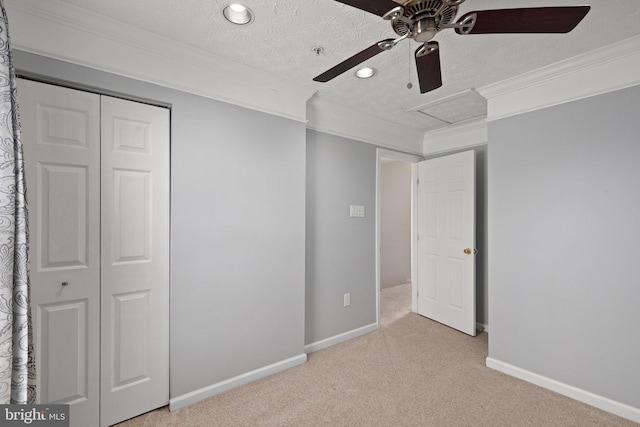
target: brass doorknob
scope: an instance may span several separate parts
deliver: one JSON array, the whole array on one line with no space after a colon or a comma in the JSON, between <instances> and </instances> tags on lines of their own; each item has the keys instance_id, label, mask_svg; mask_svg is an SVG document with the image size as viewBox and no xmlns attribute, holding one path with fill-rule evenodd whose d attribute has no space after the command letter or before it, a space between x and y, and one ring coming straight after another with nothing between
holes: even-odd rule
<instances>
[{"instance_id":1,"label":"brass doorknob","mask_svg":"<svg viewBox=\"0 0 640 427\"><path fill-rule=\"evenodd\" d=\"M473 253L474 255L478 253L478 251L477 249L465 248L463 251L464 253L469 255Z\"/></svg>"}]
</instances>

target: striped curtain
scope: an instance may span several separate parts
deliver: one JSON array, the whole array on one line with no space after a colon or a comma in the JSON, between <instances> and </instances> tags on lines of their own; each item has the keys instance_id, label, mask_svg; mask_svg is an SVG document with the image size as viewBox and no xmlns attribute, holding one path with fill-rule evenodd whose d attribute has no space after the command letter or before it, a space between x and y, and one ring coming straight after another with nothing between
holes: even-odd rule
<instances>
[{"instance_id":1,"label":"striped curtain","mask_svg":"<svg viewBox=\"0 0 640 427\"><path fill-rule=\"evenodd\" d=\"M0 182L0 404L20 404L35 403L35 362L33 352L28 269L28 229L23 156L20 134L19 112L16 97L15 71L13 65L9 41L8 22L3 0L0 0Z\"/></svg>"}]
</instances>

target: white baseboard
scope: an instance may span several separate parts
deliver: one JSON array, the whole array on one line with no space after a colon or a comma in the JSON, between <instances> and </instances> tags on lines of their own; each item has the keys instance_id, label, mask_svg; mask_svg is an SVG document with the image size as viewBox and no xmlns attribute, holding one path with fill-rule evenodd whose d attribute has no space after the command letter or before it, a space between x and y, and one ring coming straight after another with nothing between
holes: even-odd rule
<instances>
[{"instance_id":1,"label":"white baseboard","mask_svg":"<svg viewBox=\"0 0 640 427\"><path fill-rule=\"evenodd\" d=\"M636 408L610 399L593 393L523 369L495 359L487 357L486 362L486 366L506 374L529 382L587 404L635 422L640 423L640 408Z\"/></svg>"},{"instance_id":2,"label":"white baseboard","mask_svg":"<svg viewBox=\"0 0 640 427\"><path fill-rule=\"evenodd\" d=\"M309 354L331 346L348 340L374 331L378 329L378 323L374 323L369 325L346 332L305 346L305 352Z\"/></svg>"},{"instance_id":3,"label":"white baseboard","mask_svg":"<svg viewBox=\"0 0 640 427\"><path fill-rule=\"evenodd\" d=\"M175 411L232 389L288 369L305 363L307 359L307 354L303 354L245 373L229 379L185 394L169 400L169 411Z\"/></svg>"}]
</instances>

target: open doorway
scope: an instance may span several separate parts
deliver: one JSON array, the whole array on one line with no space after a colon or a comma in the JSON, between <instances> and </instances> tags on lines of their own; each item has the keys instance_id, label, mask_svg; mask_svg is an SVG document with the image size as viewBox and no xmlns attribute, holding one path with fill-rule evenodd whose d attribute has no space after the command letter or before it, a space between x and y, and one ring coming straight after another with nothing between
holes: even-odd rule
<instances>
[{"instance_id":1,"label":"open doorway","mask_svg":"<svg viewBox=\"0 0 640 427\"><path fill-rule=\"evenodd\" d=\"M411 223L412 191L412 163L399 160L383 158L380 163L379 189L380 201L380 321L383 325L389 323L411 311L411 266L412 262L411 251L411 238L412 228Z\"/></svg>"},{"instance_id":2,"label":"open doorway","mask_svg":"<svg viewBox=\"0 0 640 427\"><path fill-rule=\"evenodd\" d=\"M416 309L412 305L412 296L414 292L415 276L413 263L414 241L414 224L413 205L416 175L415 165L423 159L421 157L379 149L378 154L377 195L377 261L377 306L378 324L386 324Z\"/></svg>"}]
</instances>

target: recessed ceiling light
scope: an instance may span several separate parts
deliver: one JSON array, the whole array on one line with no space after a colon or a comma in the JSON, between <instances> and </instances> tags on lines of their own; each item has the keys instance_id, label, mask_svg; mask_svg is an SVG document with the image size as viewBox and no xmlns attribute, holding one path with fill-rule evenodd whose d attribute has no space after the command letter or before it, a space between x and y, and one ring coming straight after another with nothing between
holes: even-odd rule
<instances>
[{"instance_id":1,"label":"recessed ceiling light","mask_svg":"<svg viewBox=\"0 0 640 427\"><path fill-rule=\"evenodd\" d=\"M371 78L377 74L377 70L375 68L365 67L356 71L355 74L358 78L365 79Z\"/></svg>"},{"instance_id":2,"label":"recessed ceiling light","mask_svg":"<svg viewBox=\"0 0 640 427\"><path fill-rule=\"evenodd\" d=\"M241 4L237 3L233 3L224 8L223 13L224 17L229 21L235 24L244 25L250 23L253 19L253 14L251 10L247 7Z\"/></svg>"}]
</instances>

